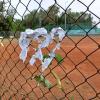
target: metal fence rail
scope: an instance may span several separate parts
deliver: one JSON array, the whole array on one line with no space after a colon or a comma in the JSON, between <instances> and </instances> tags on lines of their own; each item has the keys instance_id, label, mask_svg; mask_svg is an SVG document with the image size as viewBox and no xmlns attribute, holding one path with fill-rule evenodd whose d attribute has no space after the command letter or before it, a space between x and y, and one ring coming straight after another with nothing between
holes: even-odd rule
<instances>
[{"instance_id":1,"label":"metal fence rail","mask_svg":"<svg viewBox=\"0 0 100 100\"><path fill-rule=\"evenodd\" d=\"M32 66L29 65L28 61L32 53L31 49L27 59L27 60L24 64L19 58L20 49L18 43L18 37L16 37L16 33L17 33L21 23L19 23L19 27L16 28L16 31L13 38L5 38L7 37L0 38L0 41L3 43L4 47L0 46L0 99L3 100L55 100L100 100L100 36L92 35L89 34L91 30L93 30L95 26L97 26L100 22L99 22L94 25L87 31L84 29L79 25L77 25L77 21L87 12L88 12L100 20L99 16L95 15L92 11L89 10L89 7L94 4L96 0L93 0L88 6L80 0L73 0L66 9L62 8L57 2L58 1L54 0L54 5L56 5L62 9L68 16L67 11L72 4L76 1L83 5L82 6L86 7L86 11L83 12L81 16L79 16L76 21L71 15L70 18L74 20L74 24L78 26L79 27L84 31L85 35L79 36L71 36L69 35L72 30L70 29L74 27L74 25L68 30L67 29L66 35L61 43L61 49L56 52L60 54L61 54L63 58L63 59L62 63L58 63L55 58L52 63L49 67L43 74L47 80L48 79L53 85L52 88L49 89L40 84L40 86L38 86L35 80L30 78L36 75L40 75L41 71L40 67L42 65L38 62L34 63L36 64ZM57 81L55 77L52 73L52 71L55 71L59 77L62 84L63 90L57 87ZM39 8L38 8L33 16L33 18L41 7L45 12L47 16L46 17L49 17L53 22L54 20L48 16L50 11L46 13L46 10L42 8L41 3L44 1L39 2L38 0L34 0L38 5L39 3ZM26 7L26 11L31 12L28 8L28 5L32 1L30 0L28 1L30 2L26 5L20 0L15 9L17 9L18 5L21 4L25 7ZM11 3L11 0L6 0L7 4L9 4L8 8L8 10L10 6L14 7ZM44 52L49 52L52 47L49 47L44 50ZM24 14L22 16L16 11L17 14L21 17L22 17L22 23ZM33 44L29 45L32 49ZM44 20L43 20L44 22L46 18L45 17ZM57 24L57 22L54 23ZM55 41L54 44L56 43Z\"/></svg>"}]
</instances>

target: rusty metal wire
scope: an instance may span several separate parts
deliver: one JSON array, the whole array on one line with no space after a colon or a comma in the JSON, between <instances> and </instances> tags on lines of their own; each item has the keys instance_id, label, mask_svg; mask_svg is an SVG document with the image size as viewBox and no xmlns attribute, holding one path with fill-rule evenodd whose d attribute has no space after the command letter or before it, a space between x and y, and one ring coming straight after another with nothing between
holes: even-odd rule
<instances>
[{"instance_id":1,"label":"rusty metal wire","mask_svg":"<svg viewBox=\"0 0 100 100\"><path fill-rule=\"evenodd\" d=\"M80 0L75 0L87 9L76 20L71 16L68 15L66 11L68 10L71 5L76 1L74 0L72 1L66 9L65 9L61 6L60 6L56 0L54 0L55 4L63 10L74 22L73 26L66 32L66 35L61 43L61 48L58 52L62 55L63 59L63 63L57 63L56 59L54 59L52 63L47 70L43 73L46 79L50 80L53 85L52 88L48 89L48 88L41 86L43 85L37 86L37 85L36 81L31 79L32 77L41 73L40 68L41 64L37 62L34 66L30 66L28 62L23 63L19 58L19 54L20 50L18 43L18 39L17 36L16 38L17 28L13 38L2 38L1 40L4 45L4 47L0 47L0 99L5 100L100 100L100 36L89 35L89 32L96 26L100 23L100 22L97 23L90 28L88 32L83 28L79 25L77 25L77 21L87 12L88 12L94 16L100 21L100 17L91 11L90 11L89 7L94 4L96 0L93 0L88 6ZM16 11L16 12L22 19L22 23L23 21L23 17L27 11L31 13L31 12L28 7L28 6L31 1L32 0L29 0L28 4L26 5L20 0L16 7L15 7L11 4L11 0L7 0L7 4L9 4L8 8L8 10L11 5L14 9L17 9L18 5L21 4L26 8L25 12L21 15ZM76 25L82 29L85 33L85 35L83 36L72 36L68 35L70 31L75 25ZM48 13L40 4L44 1L38 2L38 0L34 0L39 6L33 16L34 17L40 8L44 10L47 16L42 20L45 21L46 17L48 17L57 24L49 15L50 10ZM51 71L55 71L58 75L62 84L63 88L63 90L62 90L57 87L57 83L55 78L52 74ZM46 51L49 52L51 48L46 48ZM30 53L27 59L29 59ZM20 27L21 22L18 26ZM13 14L13 18L14 20L14 16ZM56 43L55 40L54 43ZM32 47L32 45L29 46ZM62 17L64 16L63 14Z\"/></svg>"}]
</instances>

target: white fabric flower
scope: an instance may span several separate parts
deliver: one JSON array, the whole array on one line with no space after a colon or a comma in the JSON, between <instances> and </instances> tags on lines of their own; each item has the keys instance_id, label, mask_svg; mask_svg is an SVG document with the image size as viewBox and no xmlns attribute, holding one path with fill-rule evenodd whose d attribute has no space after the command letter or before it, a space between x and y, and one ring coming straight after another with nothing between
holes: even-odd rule
<instances>
[{"instance_id":1,"label":"white fabric flower","mask_svg":"<svg viewBox=\"0 0 100 100\"><path fill-rule=\"evenodd\" d=\"M39 59L42 63L43 57L41 50L42 49L38 49L36 53L34 54L30 60L30 65L33 65L35 63L36 59Z\"/></svg>"},{"instance_id":2,"label":"white fabric flower","mask_svg":"<svg viewBox=\"0 0 100 100\"><path fill-rule=\"evenodd\" d=\"M55 57L55 53L53 51L49 53L49 55L52 59L53 58Z\"/></svg>"},{"instance_id":3,"label":"white fabric flower","mask_svg":"<svg viewBox=\"0 0 100 100\"><path fill-rule=\"evenodd\" d=\"M58 31L59 37L60 42L64 37L66 32L62 29Z\"/></svg>"},{"instance_id":4,"label":"white fabric flower","mask_svg":"<svg viewBox=\"0 0 100 100\"><path fill-rule=\"evenodd\" d=\"M52 39L50 35L47 35L45 40L39 45L39 48L45 48L46 47L51 43Z\"/></svg>"},{"instance_id":5,"label":"white fabric flower","mask_svg":"<svg viewBox=\"0 0 100 100\"><path fill-rule=\"evenodd\" d=\"M42 49L38 49L38 50L35 55L35 57L42 61L43 60L43 56L41 50Z\"/></svg>"},{"instance_id":6,"label":"white fabric flower","mask_svg":"<svg viewBox=\"0 0 100 100\"><path fill-rule=\"evenodd\" d=\"M25 32L21 32L21 35L19 41L19 46L20 46L22 50L20 54L20 59L24 61L22 62L24 62L27 56L28 48L28 44L29 46L30 41L27 37L26 33Z\"/></svg>"},{"instance_id":7,"label":"white fabric flower","mask_svg":"<svg viewBox=\"0 0 100 100\"><path fill-rule=\"evenodd\" d=\"M28 39L21 39L23 40L19 40L19 44L21 48L21 49L26 48L27 48L30 42L30 40Z\"/></svg>"},{"instance_id":8,"label":"white fabric flower","mask_svg":"<svg viewBox=\"0 0 100 100\"><path fill-rule=\"evenodd\" d=\"M25 62L27 55L28 48L23 48L20 54L20 59L24 61L22 62Z\"/></svg>"},{"instance_id":9,"label":"white fabric flower","mask_svg":"<svg viewBox=\"0 0 100 100\"><path fill-rule=\"evenodd\" d=\"M57 43L57 44L53 50L51 51L55 52L57 50L55 49L60 49L60 43Z\"/></svg>"},{"instance_id":10,"label":"white fabric flower","mask_svg":"<svg viewBox=\"0 0 100 100\"><path fill-rule=\"evenodd\" d=\"M59 42L56 46L49 54L50 57L49 58L45 58L43 62L42 63L42 71L44 71L47 67L48 69L48 67L52 61L55 56L55 50L58 49L59 49L60 44Z\"/></svg>"},{"instance_id":11,"label":"white fabric flower","mask_svg":"<svg viewBox=\"0 0 100 100\"><path fill-rule=\"evenodd\" d=\"M48 69L48 67L52 61L54 59L52 58L46 58L45 58L43 63L42 61L42 71L44 71L47 67Z\"/></svg>"},{"instance_id":12,"label":"white fabric flower","mask_svg":"<svg viewBox=\"0 0 100 100\"><path fill-rule=\"evenodd\" d=\"M25 32L28 36L29 35L34 34L34 30L30 29L26 29Z\"/></svg>"},{"instance_id":13,"label":"white fabric flower","mask_svg":"<svg viewBox=\"0 0 100 100\"><path fill-rule=\"evenodd\" d=\"M29 29L25 29L27 30L25 31L28 37L34 38L32 39L39 41L37 42L41 42L42 41L38 38L41 36L46 36L48 34L46 29L44 28L38 28L34 30Z\"/></svg>"},{"instance_id":14,"label":"white fabric flower","mask_svg":"<svg viewBox=\"0 0 100 100\"><path fill-rule=\"evenodd\" d=\"M20 35L20 39L25 39L27 36L28 35L24 32L21 32Z\"/></svg>"},{"instance_id":15,"label":"white fabric flower","mask_svg":"<svg viewBox=\"0 0 100 100\"><path fill-rule=\"evenodd\" d=\"M53 48L49 54L49 58L45 58L43 61L43 57L42 50L40 49L47 47L48 47L49 44L53 42L51 41L56 37L54 36L58 36L59 37L59 41L61 41L65 35L65 31L60 27L56 28L53 28L50 33L51 34L48 34L46 29L44 28L38 28L34 30L30 29L26 29L25 32L21 32L19 42L19 46L20 46L22 50L20 54L20 59L24 61L23 62L25 61L27 56L28 48L29 45L31 40L33 39L39 42L39 44L37 50L36 48L33 49L36 49L35 51L35 53L31 58L29 62L31 66L32 65L36 62L36 59L39 59L41 61L42 65L42 71L44 71L50 64L55 56L55 52L57 48L58 50L60 47L60 43L57 43L55 47ZM41 36L45 39L43 41L41 37L40 39Z\"/></svg>"},{"instance_id":16,"label":"white fabric flower","mask_svg":"<svg viewBox=\"0 0 100 100\"><path fill-rule=\"evenodd\" d=\"M46 29L44 28L38 28L34 30L34 32L38 33L38 36L45 35L47 35L48 34Z\"/></svg>"},{"instance_id":17,"label":"white fabric flower","mask_svg":"<svg viewBox=\"0 0 100 100\"><path fill-rule=\"evenodd\" d=\"M27 38L27 34L25 32L21 32L20 38L19 41L19 46L22 48L20 49L27 48L30 42L30 40L31 39Z\"/></svg>"},{"instance_id":18,"label":"white fabric flower","mask_svg":"<svg viewBox=\"0 0 100 100\"><path fill-rule=\"evenodd\" d=\"M31 58L29 63L31 64L29 65L33 65L34 64L36 60L34 55L33 54L32 58Z\"/></svg>"},{"instance_id":19,"label":"white fabric flower","mask_svg":"<svg viewBox=\"0 0 100 100\"><path fill-rule=\"evenodd\" d=\"M54 38L54 36L58 36L60 41L62 40L65 35L66 32L60 27L56 28L53 28L50 33L53 40Z\"/></svg>"}]
</instances>

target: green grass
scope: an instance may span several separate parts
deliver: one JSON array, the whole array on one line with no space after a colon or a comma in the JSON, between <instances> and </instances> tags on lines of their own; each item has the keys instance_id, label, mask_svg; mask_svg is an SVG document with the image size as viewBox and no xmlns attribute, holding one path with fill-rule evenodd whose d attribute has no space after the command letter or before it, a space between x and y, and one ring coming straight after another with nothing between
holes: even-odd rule
<instances>
[{"instance_id":1,"label":"green grass","mask_svg":"<svg viewBox=\"0 0 100 100\"><path fill-rule=\"evenodd\" d=\"M60 63L64 60L63 59L62 56L60 54L56 54L56 56L55 57L59 64Z\"/></svg>"}]
</instances>

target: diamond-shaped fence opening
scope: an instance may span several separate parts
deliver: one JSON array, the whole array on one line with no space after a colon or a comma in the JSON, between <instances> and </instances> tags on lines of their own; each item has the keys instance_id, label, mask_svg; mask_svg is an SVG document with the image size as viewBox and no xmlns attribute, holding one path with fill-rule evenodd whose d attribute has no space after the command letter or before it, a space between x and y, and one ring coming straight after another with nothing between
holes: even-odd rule
<instances>
[{"instance_id":1,"label":"diamond-shaped fence opening","mask_svg":"<svg viewBox=\"0 0 100 100\"><path fill-rule=\"evenodd\" d=\"M5 100L38 100L36 99L43 100L100 100L100 27L100 5L99 0L88 0L90 1L84 0L0 0L0 99ZM67 33L61 42L60 50L56 50L56 57L52 61L48 68L43 72L41 72L41 62L37 60L35 64L32 67L29 63L30 58L35 51L32 49L38 44L34 42L36 41L31 41L29 50L27 58L24 63L19 59L19 55L21 51L18 42L21 32L28 28L34 29L42 27L46 28L49 33L53 27L61 27ZM47 48L43 49L43 52L46 56L57 43L58 42L54 40ZM39 75L43 75L45 82L48 82L47 86L44 85L44 83L40 83L34 78ZM50 83L52 85L50 88Z\"/></svg>"}]
</instances>

